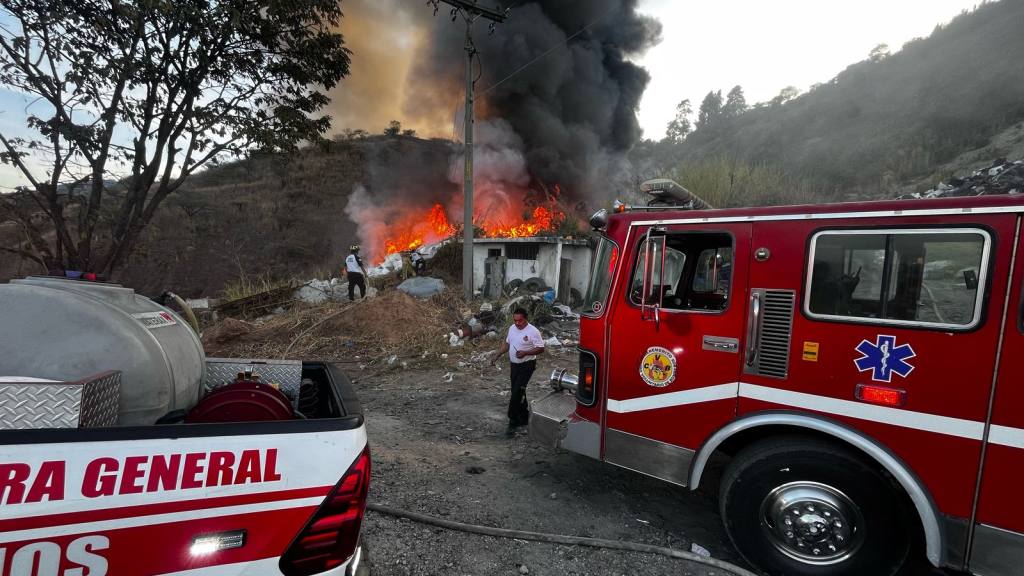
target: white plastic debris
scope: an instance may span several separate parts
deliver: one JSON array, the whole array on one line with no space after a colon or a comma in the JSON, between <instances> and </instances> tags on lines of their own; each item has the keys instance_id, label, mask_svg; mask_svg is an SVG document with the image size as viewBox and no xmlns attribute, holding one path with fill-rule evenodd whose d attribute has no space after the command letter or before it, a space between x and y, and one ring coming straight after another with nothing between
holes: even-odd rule
<instances>
[{"instance_id":1,"label":"white plastic debris","mask_svg":"<svg viewBox=\"0 0 1024 576\"><path fill-rule=\"evenodd\" d=\"M543 341L546 347L558 347L562 345L562 342L556 337L553 336Z\"/></svg>"},{"instance_id":2,"label":"white plastic debris","mask_svg":"<svg viewBox=\"0 0 1024 576\"><path fill-rule=\"evenodd\" d=\"M448 383L452 382L454 377L454 373L448 372L442 377L442 381Z\"/></svg>"},{"instance_id":3,"label":"white plastic debris","mask_svg":"<svg viewBox=\"0 0 1024 576\"><path fill-rule=\"evenodd\" d=\"M705 548L696 543L691 543L691 552L700 556L707 557L711 557L711 553Z\"/></svg>"},{"instance_id":4,"label":"white plastic debris","mask_svg":"<svg viewBox=\"0 0 1024 576\"><path fill-rule=\"evenodd\" d=\"M488 312L493 311L493 305L489 302L485 302L480 305L480 312Z\"/></svg>"}]
</instances>

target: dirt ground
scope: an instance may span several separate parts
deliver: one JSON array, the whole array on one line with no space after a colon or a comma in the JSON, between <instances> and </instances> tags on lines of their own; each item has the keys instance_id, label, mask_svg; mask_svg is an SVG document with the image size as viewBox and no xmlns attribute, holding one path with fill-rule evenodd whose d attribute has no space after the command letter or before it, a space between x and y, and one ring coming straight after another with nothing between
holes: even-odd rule
<instances>
[{"instance_id":1,"label":"dirt ground","mask_svg":"<svg viewBox=\"0 0 1024 576\"><path fill-rule=\"evenodd\" d=\"M505 437L508 379L507 362L501 371L475 364L458 368L454 355L445 365L397 367L379 371L354 367L349 371L365 410L373 458L371 501L461 522L514 529L623 540L689 550L694 542L717 558L744 565L721 527L714 491L691 491L576 454L537 445L524 432L512 439ZM725 576L724 571L662 556L493 538L438 528L369 511L362 532L369 551L371 573L375 575L622 575ZM553 366L570 367L577 363L574 351L557 351L542 358L528 390L531 400L547 394L546 377ZM905 576L935 575L926 568L914 567Z\"/></svg>"}]
</instances>

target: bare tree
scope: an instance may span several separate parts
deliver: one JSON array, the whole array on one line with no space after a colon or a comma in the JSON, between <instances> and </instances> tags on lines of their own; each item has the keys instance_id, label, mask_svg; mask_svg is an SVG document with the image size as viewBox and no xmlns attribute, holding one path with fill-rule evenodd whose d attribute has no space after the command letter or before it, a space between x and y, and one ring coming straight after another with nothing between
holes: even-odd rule
<instances>
[{"instance_id":1,"label":"bare tree","mask_svg":"<svg viewBox=\"0 0 1024 576\"><path fill-rule=\"evenodd\" d=\"M28 183L16 194L0 195L0 223L14 220L24 228L28 242L7 250L32 259L51 270L71 268L107 274L123 264L143 230L166 197L202 166L248 152L293 150L301 141L320 140L331 119L318 114L329 101L324 93L348 73L350 54L336 30L341 17L338 0L75 0L0 0L0 85L35 99L25 115L26 135L0 132L0 160L16 167Z\"/></svg>"}]
</instances>

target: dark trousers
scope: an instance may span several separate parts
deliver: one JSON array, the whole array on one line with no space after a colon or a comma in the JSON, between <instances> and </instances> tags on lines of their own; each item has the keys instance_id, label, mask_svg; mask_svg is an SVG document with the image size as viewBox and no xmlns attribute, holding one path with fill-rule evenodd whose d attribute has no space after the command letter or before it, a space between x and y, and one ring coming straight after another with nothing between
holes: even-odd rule
<instances>
[{"instance_id":1,"label":"dark trousers","mask_svg":"<svg viewBox=\"0 0 1024 576\"><path fill-rule=\"evenodd\" d=\"M510 426L520 426L528 424L530 413L526 393L526 389L530 379L536 367L536 361L532 360L527 362L511 364L511 390L508 414Z\"/></svg>"},{"instance_id":2,"label":"dark trousers","mask_svg":"<svg viewBox=\"0 0 1024 576\"><path fill-rule=\"evenodd\" d=\"M358 285L360 293L360 298L365 297L366 286L363 274L354 272L348 272L347 276L349 284L348 289L349 299L354 300L355 289Z\"/></svg>"}]
</instances>

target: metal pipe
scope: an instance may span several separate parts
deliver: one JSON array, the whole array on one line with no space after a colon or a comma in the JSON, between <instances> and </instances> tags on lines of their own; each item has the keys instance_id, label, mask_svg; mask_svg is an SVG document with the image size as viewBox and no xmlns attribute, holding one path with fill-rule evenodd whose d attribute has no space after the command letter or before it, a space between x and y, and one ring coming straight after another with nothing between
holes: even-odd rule
<instances>
[{"instance_id":1,"label":"metal pipe","mask_svg":"<svg viewBox=\"0 0 1024 576\"><path fill-rule=\"evenodd\" d=\"M567 369L559 369L557 368L553 370L550 379L550 385L555 391L566 390L575 394L578 389L578 378L575 374L568 373Z\"/></svg>"}]
</instances>

